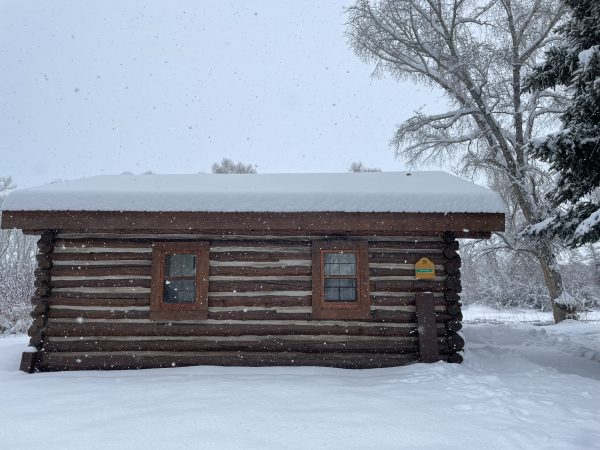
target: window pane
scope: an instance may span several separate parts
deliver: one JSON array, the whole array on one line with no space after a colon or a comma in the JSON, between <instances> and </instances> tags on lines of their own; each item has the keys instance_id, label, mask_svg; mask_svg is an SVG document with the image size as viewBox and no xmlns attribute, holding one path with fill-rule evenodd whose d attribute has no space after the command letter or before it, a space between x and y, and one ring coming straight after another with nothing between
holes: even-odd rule
<instances>
[{"instance_id":1,"label":"window pane","mask_svg":"<svg viewBox=\"0 0 600 450\"><path fill-rule=\"evenodd\" d=\"M324 301L357 301L356 286L356 279L335 279L325 278L324 295Z\"/></svg>"},{"instance_id":2,"label":"window pane","mask_svg":"<svg viewBox=\"0 0 600 450\"><path fill-rule=\"evenodd\" d=\"M166 266L166 276L195 276L196 261L194 260L196 259L194 254L173 254L167 255Z\"/></svg>"},{"instance_id":3,"label":"window pane","mask_svg":"<svg viewBox=\"0 0 600 450\"><path fill-rule=\"evenodd\" d=\"M324 257L325 267L325 275L356 275L356 255L351 253L325 253Z\"/></svg>"},{"instance_id":4,"label":"window pane","mask_svg":"<svg viewBox=\"0 0 600 450\"><path fill-rule=\"evenodd\" d=\"M195 303L195 280L165 280L164 287L163 301L166 303Z\"/></svg>"}]
</instances>

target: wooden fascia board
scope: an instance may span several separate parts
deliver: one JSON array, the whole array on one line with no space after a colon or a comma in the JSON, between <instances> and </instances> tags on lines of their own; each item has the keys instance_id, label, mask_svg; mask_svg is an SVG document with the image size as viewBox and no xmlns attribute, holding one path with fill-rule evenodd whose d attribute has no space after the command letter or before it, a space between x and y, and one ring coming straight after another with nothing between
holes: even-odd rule
<instances>
[{"instance_id":1,"label":"wooden fascia board","mask_svg":"<svg viewBox=\"0 0 600 450\"><path fill-rule=\"evenodd\" d=\"M276 234L292 233L311 234L378 234L383 235L406 234L435 234L446 231L453 231L457 237L487 237L491 232L504 230L504 214L500 213L373 213L339 212L195 212L139 212L117 211L3 211L2 216L1 228L6 229L16 228L33 233L43 230L63 230L88 232L126 231L131 230L165 232L170 231L231 233L236 232L272 232Z\"/></svg>"}]
</instances>

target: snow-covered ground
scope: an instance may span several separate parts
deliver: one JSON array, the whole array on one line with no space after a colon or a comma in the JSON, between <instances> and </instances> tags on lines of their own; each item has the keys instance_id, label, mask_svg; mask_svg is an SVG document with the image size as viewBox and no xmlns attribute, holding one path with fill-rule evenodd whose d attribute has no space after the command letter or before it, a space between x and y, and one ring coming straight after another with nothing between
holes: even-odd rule
<instances>
[{"instance_id":1,"label":"snow-covered ground","mask_svg":"<svg viewBox=\"0 0 600 450\"><path fill-rule=\"evenodd\" d=\"M131 371L51 373L28 375L17 371L20 354L27 344L24 336L0 338L0 448L14 450L41 446L47 449L347 449L600 449L600 323L567 323L549 326L514 324L466 324L464 331L466 343L465 362L460 365L442 363L373 370L351 370L320 368L242 368L202 367Z\"/></svg>"},{"instance_id":2,"label":"snow-covered ground","mask_svg":"<svg viewBox=\"0 0 600 450\"><path fill-rule=\"evenodd\" d=\"M473 304L462 307L464 322L471 323L479 323L483 322L490 323L499 323L516 322L549 324L554 322L551 311L542 311L531 309L510 308L504 309L496 309L486 305L480 304ZM580 320L585 321L600 321L600 310L580 311Z\"/></svg>"}]
</instances>

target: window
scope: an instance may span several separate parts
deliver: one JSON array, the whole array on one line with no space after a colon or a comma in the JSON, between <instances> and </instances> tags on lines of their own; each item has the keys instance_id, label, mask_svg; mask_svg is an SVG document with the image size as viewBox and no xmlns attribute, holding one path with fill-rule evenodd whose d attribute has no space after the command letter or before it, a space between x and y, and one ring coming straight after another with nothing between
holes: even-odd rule
<instances>
[{"instance_id":1,"label":"window","mask_svg":"<svg viewBox=\"0 0 600 450\"><path fill-rule=\"evenodd\" d=\"M340 241L313 241L313 319L335 319L362 320L370 318L369 279L368 274L368 246L366 242Z\"/></svg>"},{"instance_id":2,"label":"window","mask_svg":"<svg viewBox=\"0 0 600 450\"><path fill-rule=\"evenodd\" d=\"M209 249L207 243L179 243L155 243L153 247L153 262L151 294L150 320L206 319L208 314L208 255Z\"/></svg>"}]
</instances>

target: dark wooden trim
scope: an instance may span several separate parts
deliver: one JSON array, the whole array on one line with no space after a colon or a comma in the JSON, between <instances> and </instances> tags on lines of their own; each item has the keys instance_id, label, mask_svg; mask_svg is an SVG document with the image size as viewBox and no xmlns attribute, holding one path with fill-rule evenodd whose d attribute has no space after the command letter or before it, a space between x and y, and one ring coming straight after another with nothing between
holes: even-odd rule
<instances>
[{"instance_id":1,"label":"dark wooden trim","mask_svg":"<svg viewBox=\"0 0 600 450\"><path fill-rule=\"evenodd\" d=\"M27 373L31 374L31 373L35 372L37 363L39 360L39 352L23 352L22 354L20 366L20 370Z\"/></svg>"},{"instance_id":2,"label":"dark wooden trim","mask_svg":"<svg viewBox=\"0 0 600 450\"><path fill-rule=\"evenodd\" d=\"M71 309L51 308L48 313L48 317L50 320L60 318L70 318L93 319L149 319L149 310L103 310Z\"/></svg>"},{"instance_id":3,"label":"dark wooden trim","mask_svg":"<svg viewBox=\"0 0 600 450\"><path fill-rule=\"evenodd\" d=\"M394 323L407 323L409 324L416 323L416 316L414 312L397 311L375 310L371 312L371 321L375 322Z\"/></svg>"},{"instance_id":4,"label":"dark wooden trim","mask_svg":"<svg viewBox=\"0 0 600 450\"><path fill-rule=\"evenodd\" d=\"M411 269L387 268L369 268L369 274L371 277L388 276L414 276L416 270Z\"/></svg>"},{"instance_id":5,"label":"dark wooden trim","mask_svg":"<svg viewBox=\"0 0 600 450\"><path fill-rule=\"evenodd\" d=\"M234 266L216 266L210 267L210 276L281 276L311 276L312 272L311 267L307 265L298 266L288 265L289 266L273 267Z\"/></svg>"},{"instance_id":6,"label":"dark wooden trim","mask_svg":"<svg viewBox=\"0 0 600 450\"><path fill-rule=\"evenodd\" d=\"M423 250L441 250L445 247L443 243L440 239L436 241L411 241L409 242L405 241L383 240L373 241L369 240L369 251L376 251L379 249L395 249L398 251L412 251L418 253Z\"/></svg>"},{"instance_id":7,"label":"dark wooden trim","mask_svg":"<svg viewBox=\"0 0 600 450\"><path fill-rule=\"evenodd\" d=\"M386 296L371 296L371 302L372 306L416 306L416 299L414 294L411 295L403 296L404 297ZM442 297L434 297L434 302L435 306L446 306L446 300Z\"/></svg>"},{"instance_id":8,"label":"dark wooden trim","mask_svg":"<svg viewBox=\"0 0 600 450\"><path fill-rule=\"evenodd\" d=\"M71 291L62 291L53 293L54 296L59 297L65 298L67 297L71 298L90 299L100 298L109 299L141 299L148 300L150 296L149 297L149 293L143 292L116 293L106 292L94 292L94 293Z\"/></svg>"},{"instance_id":9,"label":"dark wooden trim","mask_svg":"<svg viewBox=\"0 0 600 450\"><path fill-rule=\"evenodd\" d=\"M126 352L126 354L96 354L92 352L76 354L63 354L59 352L45 353L38 366L40 371L79 370L105 370L155 368L183 366L206 365L235 366L321 366L358 369L363 368L371 368L392 367L418 362L418 357L417 353L407 354L338 353L264 352L206 352L162 352L155 354L144 352Z\"/></svg>"},{"instance_id":10,"label":"dark wooden trim","mask_svg":"<svg viewBox=\"0 0 600 450\"><path fill-rule=\"evenodd\" d=\"M439 361L439 351L437 339L437 329L434 298L432 292L416 293L416 309L418 325L420 356L421 362L428 363Z\"/></svg>"},{"instance_id":11,"label":"dark wooden trim","mask_svg":"<svg viewBox=\"0 0 600 450\"><path fill-rule=\"evenodd\" d=\"M73 276L86 277L93 278L99 276L130 276L134 277L138 276L151 276L151 268L149 265L141 266L99 266L95 265L91 266L83 266L79 265L65 266L59 265L61 266L53 266L50 270L50 274L52 277Z\"/></svg>"},{"instance_id":12,"label":"dark wooden trim","mask_svg":"<svg viewBox=\"0 0 600 450\"><path fill-rule=\"evenodd\" d=\"M45 343L45 352L79 352L165 351L178 352L201 351L232 351L273 352L336 353L361 352L375 354L385 353L390 354L418 353L418 337L390 339L380 339L358 340L350 338L346 340L297 340L283 339L277 336L248 336L233 340L214 337L205 340L187 339L156 339L152 340L142 339L133 340L109 339L85 339L73 341L57 340ZM445 338L438 339L445 344Z\"/></svg>"},{"instance_id":13,"label":"dark wooden trim","mask_svg":"<svg viewBox=\"0 0 600 450\"><path fill-rule=\"evenodd\" d=\"M369 258L367 241L352 241L344 240L326 241L314 240L312 246L312 295L313 319L348 320L371 320L370 305L369 278ZM357 260L357 302L324 302L324 279L323 254L328 251L348 251L356 254Z\"/></svg>"},{"instance_id":14,"label":"dark wooden trim","mask_svg":"<svg viewBox=\"0 0 600 450\"><path fill-rule=\"evenodd\" d=\"M397 252L385 252L385 253L374 251L376 252L371 251L369 254L371 263L394 263L401 262L407 264L414 264L424 256L421 254L416 251L411 253ZM448 261L443 255L428 255L427 256L435 265L441 265Z\"/></svg>"},{"instance_id":15,"label":"dark wooden trim","mask_svg":"<svg viewBox=\"0 0 600 450\"><path fill-rule=\"evenodd\" d=\"M46 329L46 336L59 337L106 336L232 336L255 335L326 335L349 336L415 336L417 326L399 327L384 323L366 327L351 323L325 324L320 321L308 321L297 324L272 324L266 321L258 324L254 323L236 323L232 324L225 321L221 323L188 323L182 322L165 323L161 322L147 323L122 323L77 321L60 322L50 319ZM444 335L447 331L442 326L437 329L439 335Z\"/></svg>"},{"instance_id":16,"label":"dark wooden trim","mask_svg":"<svg viewBox=\"0 0 600 450\"><path fill-rule=\"evenodd\" d=\"M29 346L34 347L39 351L35 352L27 352L23 353L21 361L20 369L28 373L36 371L40 356L43 351L45 339L45 332L48 319L48 297L52 291L50 284L51 277L49 271L52 266L52 254L54 247L53 241L56 234L52 230L47 230L41 234L37 243L38 251L36 258L38 265L35 271L35 277L34 285L36 288L35 295L31 300L32 308L30 314L32 319L32 323L28 330L29 339Z\"/></svg>"},{"instance_id":17,"label":"dark wooden trim","mask_svg":"<svg viewBox=\"0 0 600 450\"><path fill-rule=\"evenodd\" d=\"M310 252L292 252L288 253L274 252L255 252L237 251L235 252L212 252L210 256L211 260L216 261L229 262L233 261L240 262L242 261L247 262L276 262L282 260L308 260L312 257Z\"/></svg>"},{"instance_id":18,"label":"dark wooden trim","mask_svg":"<svg viewBox=\"0 0 600 450\"><path fill-rule=\"evenodd\" d=\"M463 357L458 353L450 353L447 357L446 361L449 363L462 363L463 359Z\"/></svg>"},{"instance_id":19,"label":"dark wooden trim","mask_svg":"<svg viewBox=\"0 0 600 450\"><path fill-rule=\"evenodd\" d=\"M200 234L194 233L180 232L175 235L178 237L166 238L157 235L153 238L151 234L144 233L146 237L133 237L130 235L116 234L112 234L112 237L88 237L84 234L80 237L75 237L76 234L69 233L69 237L62 237L57 239L53 246L72 248L86 247L109 248L134 248L151 247L155 241L172 242L206 241L210 240L212 244L221 249L235 247L280 247L295 248L299 250L305 249L310 252L310 238L306 238L291 239L283 237L265 239L264 235L269 233L264 232L262 236L255 236L250 239L233 238L233 236L224 236L220 233L213 235ZM443 242L440 240L437 244L437 248L443 248Z\"/></svg>"},{"instance_id":20,"label":"dark wooden trim","mask_svg":"<svg viewBox=\"0 0 600 450\"><path fill-rule=\"evenodd\" d=\"M255 305L249 304L249 307L241 310L209 311L207 318L213 320L240 320L263 321L267 322L273 320L291 320L306 321L311 319L311 312L295 312L292 307L282 307L277 310L255 310L251 308ZM108 320L121 319L150 319L150 312L146 310L138 310L134 309L120 310L74 309L67 309L56 307L49 310L47 314L48 319L104 319ZM406 311L373 310L364 318L373 322L414 324L418 321L414 312ZM176 311L161 311L161 320L198 320L197 311L178 310ZM358 314L353 310L346 309L342 311L338 310L325 312L338 316L353 315ZM450 315L438 314L440 321L452 319ZM293 309L287 312L286 308Z\"/></svg>"},{"instance_id":21,"label":"dark wooden trim","mask_svg":"<svg viewBox=\"0 0 600 450\"><path fill-rule=\"evenodd\" d=\"M449 333L448 336L448 345L451 351L451 352L455 352L462 351L464 347L464 339L457 333Z\"/></svg>"},{"instance_id":22,"label":"dark wooden trim","mask_svg":"<svg viewBox=\"0 0 600 450\"><path fill-rule=\"evenodd\" d=\"M130 307L149 306L149 298L148 296L141 298L104 298L95 296L97 297L69 297L55 296L47 297L47 300L50 306L62 305L71 306L86 306L91 307L95 306L106 307Z\"/></svg>"},{"instance_id":23,"label":"dark wooden trim","mask_svg":"<svg viewBox=\"0 0 600 450\"><path fill-rule=\"evenodd\" d=\"M462 329L462 323L459 321L455 319L451 320L446 323L446 327L450 333L456 333Z\"/></svg>"},{"instance_id":24,"label":"dark wooden trim","mask_svg":"<svg viewBox=\"0 0 600 450\"><path fill-rule=\"evenodd\" d=\"M52 261L111 261L134 260L138 261L149 260L151 259L151 253L130 253L118 252L96 253L92 252L88 253L56 253L55 251L52 255Z\"/></svg>"},{"instance_id":25,"label":"dark wooden trim","mask_svg":"<svg viewBox=\"0 0 600 450\"><path fill-rule=\"evenodd\" d=\"M202 212L150 212L128 211L68 211L3 211L1 227L5 229L17 228L32 232L40 230L63 230L93 232L125 230L206 232L212 231L221 234L236 232L244 234L250 231L267 230L272 234L346 235L351 234L357 235L362 233L384 235L440 235L446 231L452 231L456 237L483 237L493 231L504 231L504 214L500 213L362 213L340 212L300 212L278 213L256 212L234 213Z\"/></svg>"},{"instance_id":26,"label":"dark wooden trim","mask_svg":"<svg viewBox=\"0 0 600 450\"><path fill-rule=\"evenodd\" d=\"M209 268L208 264L209 252L209 244L205 242L158 242L153 244L152 263L152 272L149 319L154 320L175 320L208 319L208 280ZM195 291L195 302L188 304L167 304L163 301L164 285L163 281L165 277L164 272L166 256L173 253L195 254L196 258Z\"/></svg>"},{"instance_id":27,"label":"dark wooden trim","mask_svg":"<svg viewBox=\"0 0 600 450\"><path fill-rule=\"evenodd\" d=\"M385 292L443 292L445 289L443 281L419 280L401 280L395 281L383 280L381 281L372 281L370 287L372 291Z\"/></svg>"},{"instance_id":28,"label":"dark wooden trim","mask_svg":"<svg viewBox=\"0 0 600 450\"><path fill-rule=\"evenodd\" d=\"M301 296L271 296L251 297L243 296L213 297L209 297L209 307L241 307L245 306L264 307L283 307L287 306L294 307L311 306L312 302L311 295L305 295Z\"/></svg>"},{"instance_id":29,"label":"dark wooden trim","mask_svg":"<svg viewBox=\"0 0 600 450\"><path fill-rule=\"evenodd\" d=\"M134 278L128 279L113 279L99 280L91 278L93 279L73 280L63 280L51 281L48 286L50 289L60 288L96 287L98 288L109 287L126 287L147 288L151 288L151 280L147 279L138 279Z\"/></svg>"},{"instance_id":30,"label":"dark wooden trim","mask_svg":"<svg viewBox=\"0 0 600 450\"><path fill-rule=\"evenodd\" d=\"M159 315L145 310L107 310L65 309L58 308L52 309L48 312L48 319L55 319L75 318L90 319L149 319L151 314L155 320L199 320L198 311L194 310L158 311ZM311 316L309 312L286 312L285 309L275 310L248 310L220 311L209 311L206 318L213 320L251 320L255 321L286 320L309 320Z\"/></svg>"}]
</instances>

